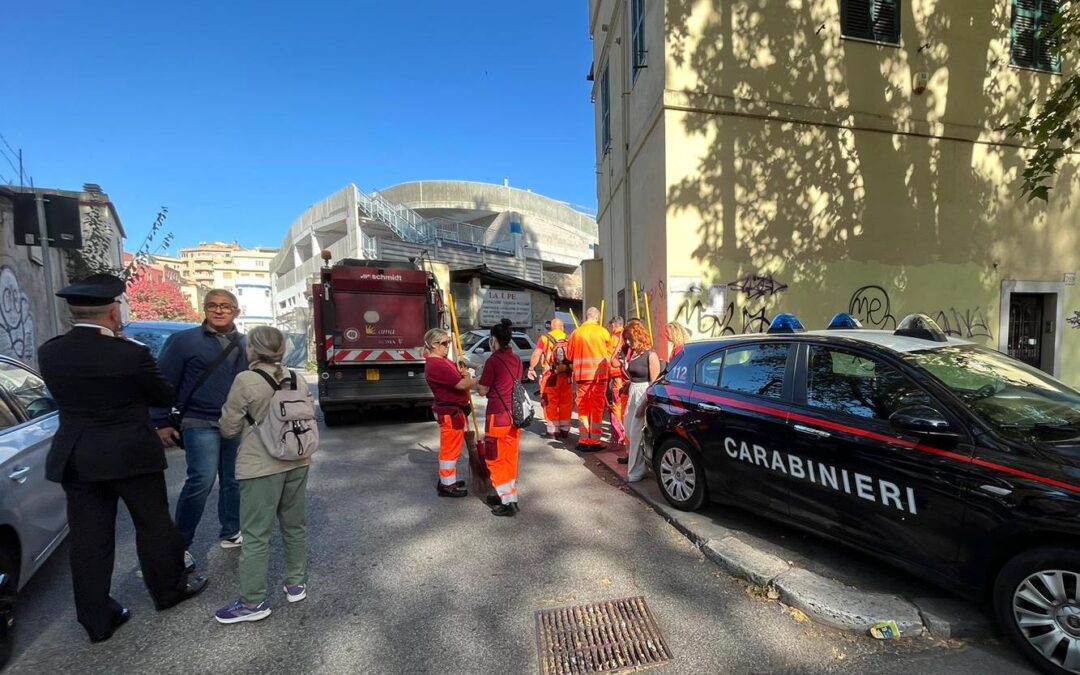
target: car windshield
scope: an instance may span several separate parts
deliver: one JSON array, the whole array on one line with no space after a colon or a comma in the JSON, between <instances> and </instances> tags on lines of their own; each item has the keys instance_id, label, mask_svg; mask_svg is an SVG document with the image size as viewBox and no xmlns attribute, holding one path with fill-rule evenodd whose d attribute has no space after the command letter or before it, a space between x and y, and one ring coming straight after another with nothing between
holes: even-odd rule
<instances>
[{"instance_id":1,"label":"car windshield","mask_svg":"<svg viewBox=\"0 0 1080 675\"><path fill-rule=\"evenodd\" d=\"M472 331L461 334L462 344L462 350L470 350L476 344L487 336Z\"/></svg>"},{"instance_id":2,"label":"car windshield","mask_svg":"<svg viewBox=\"0 0 1080 675\"><path fill-rule=\"evenodd\" d=\"M906 353L904 357L931 374L962 399L973 412L1000 432L1008 436L1041 441L1063 440L1080 436L1080 393L1035 368L990 349L974 345L965 345Z\"/></svg>"}]
</instances>

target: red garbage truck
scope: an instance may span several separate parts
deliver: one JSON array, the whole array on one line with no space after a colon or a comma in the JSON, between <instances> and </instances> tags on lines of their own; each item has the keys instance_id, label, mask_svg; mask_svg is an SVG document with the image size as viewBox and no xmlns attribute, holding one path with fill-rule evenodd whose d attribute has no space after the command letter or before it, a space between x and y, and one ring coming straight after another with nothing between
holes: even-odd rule
<instances>
[{"instance_id":1,"label":"red garbage truck","mask_svg":"<svg viewBox=\"0 0 1080 675\"><path fill-rule=\"evenodd\" d=\"M446 319L442 295L435 275L412 262L402 261L344 259L331 266L324 267L312 290L313 315L315 330L319 398L327 426L341 424L353 413L374 406L430 407L434 400L424 377L423 337L428 328L443 327Z\"/></svg>"}]
</instances>

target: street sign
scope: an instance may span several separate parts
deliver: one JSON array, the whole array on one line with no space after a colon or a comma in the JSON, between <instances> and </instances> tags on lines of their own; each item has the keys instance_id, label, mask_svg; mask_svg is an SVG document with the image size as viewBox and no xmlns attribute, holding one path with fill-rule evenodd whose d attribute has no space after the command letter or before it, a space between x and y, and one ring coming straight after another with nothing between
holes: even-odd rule
<instances>
[{"instance_id":1,"label":"street sign","mask_svg":"<svg viewBox=\"0 0 1080 675\"><path fill-rule=\"evenodd\" d=\"M504 318L510 319L515 326L529 326L532 322L531 292L525 291L516 291L486 288L481 290L481 303L479 321L481 326L490 326L497 323Z\"/></svg>"}]
</instances>

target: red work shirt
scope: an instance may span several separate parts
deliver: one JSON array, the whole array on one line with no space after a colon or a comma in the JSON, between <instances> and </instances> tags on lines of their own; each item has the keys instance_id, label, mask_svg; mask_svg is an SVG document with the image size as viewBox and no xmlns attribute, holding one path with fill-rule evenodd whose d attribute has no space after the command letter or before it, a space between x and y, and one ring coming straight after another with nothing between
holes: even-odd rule
<instances>
[{"instance_id":1,"label":"red work shirt","mask_svg":"<svg viewBox=\"0 0 1080 675\"><path fill-rule=\"evenodd\" d=\"M487 413L489 417L495 414L498 426L505 426L511 424L508 406L512 404L512 391L514 383L520 381L522 374L522 364L520 358L510 349L502 349L491 355L484 366L479 385L489 387L490 390L487 395Z\"/></svg>"},{"instance_id":2,"label":"red work shirt","mask_svg":"<svg viewBox=\"0 0 1080 675\"><path fill-rule=\"evenodd\" d=\"M470 398L468 390L459 390L454 387L461 381L462 376L453 362L443 357L429 355L425 357L425 378L434 395L436 405L449 403L460 405L470 405Z\"/></svg>"}]
</instances>

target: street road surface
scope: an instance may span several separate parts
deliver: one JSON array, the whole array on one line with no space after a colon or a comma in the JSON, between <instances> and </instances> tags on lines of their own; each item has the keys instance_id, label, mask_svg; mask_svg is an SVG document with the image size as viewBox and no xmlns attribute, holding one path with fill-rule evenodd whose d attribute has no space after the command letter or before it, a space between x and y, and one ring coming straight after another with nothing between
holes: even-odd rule
<instances>
[{"instance_id":1,"label":"street road surface","mask_svg":"<svg viewBox=\"0 0 1080 675\"><path fill-rule=\"evenodd\" d=\"M1008 646L994 643L974 645L915 638L881 643L802 622L777 602L755 596L747 584L728 576L639 499L614 485L609 473L556 444L527 431L522 442L521 512L517 518L494 518L478 499L440 499L435 492L438 435L436 425L407 415L380 413L366 424L325 430L322 450L315 458L309 481L310 575L307 601L288 605L280 588L281 556L277 537L272 545L271 581L273 614L264 621L224 626L212 620L212 612L238 596L236 565L239 552L217 547L216 497L210 501L193 553L210 578L208 591L177 608L157 614L138 576L130 517L121 508L113 592L135 615L111 640L93 646L74 618L66 543L27 586L20 599L16 651L9 668L12 673L79 671L90 673L314 672L319 673L538 673L534 613L542 609L644 595L675 658L656 673L991 673L1031 672ZM170 450L168 480L173 504L184 479L183 454Z\"/></svg>"}]
</instances>

